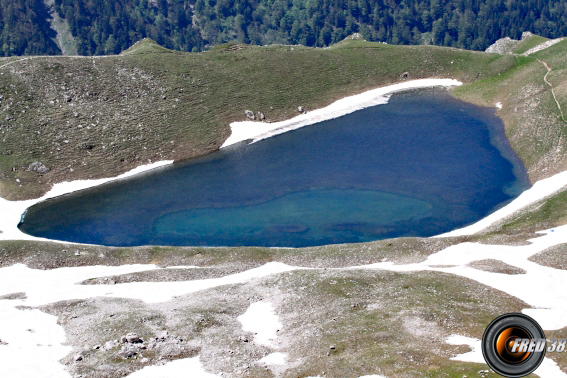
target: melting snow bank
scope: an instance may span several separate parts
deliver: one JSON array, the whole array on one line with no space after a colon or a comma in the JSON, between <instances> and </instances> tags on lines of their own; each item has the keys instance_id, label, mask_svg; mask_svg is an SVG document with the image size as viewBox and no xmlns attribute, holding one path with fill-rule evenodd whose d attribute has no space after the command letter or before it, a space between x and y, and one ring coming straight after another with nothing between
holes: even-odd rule
<instances>
[{"instance_id":1,"label":"melting snow bank","mask_svg":"<svg viewBox=\"0 0 567 378\"><path fill-rule=\"evenodd\" d=\"M0 218L0 240L33 240L56 241L49 239L35 237L21 232L17 227L25 210L30 207L39 202L73 192L100 185L113 180L126 178L131 176L173 163L173 159L169 161L162 161L146 165L140 166L130 171L116 177L92 180L78 180L70 182L64 182L55 184L52 189L41 198L22 201L9 201L0 197L0 214L3 214Z\"/></svg>"},{"instance_id":2,"label":"melting snow bank","mask_svg":"<svg viewBox=\"0 0 567 378\"><path fill-rule=\"evenodd\" d=\"M529 189L523 192L522 194L507 205L477 222L469 226L436 236L434 237L447 237L467 235L472 235L511 215L515 212L531 204L555 193L567 185L567 171L564 171L548 178L538 181Z\"/></svg>"},{"instance_id":3,"label":"melting snow bank","mask_svg":"<svg viewBox=\"0 0 567 378\"><path fill-rule=\"evenodd\" d=\"M254 342L258 344L270 347L275 347L272 341L277 339L277 333L282 327L282 325L274 311L273 305L268 302L257 302L252 304L251 304L245 313L236 319L241 322L244 331L255 333Z\"/></svg>"},{"instance_id":4,"label":"melting snow bank","mask_svg":"<svg viewBox=\"0 0 567 378\"><path fill-rule=\"evenodd\" d=\"M387 103L390 94L404 90L438 86L444 86L446 87L463 85L459 81L451 79L419 79L396 84L367 91L360 94L343 98L323 108L315 110L302 114L291 119L279 122L269 123L247 121L239 122L234 122L230 125L232 132L230 136L224 143L221 148L246 140L251 139L255 142L273 136L309 125L339 117L368 107Z\"/></svg>"},{"instance_id":5,"label":"melting snow bank","mask_svg":"<svg viewBox=\"0 0 567 378\"><path fill-rule=\"evenodd\" d=\"M457 335L451 335L445 342L452 345L466 345L470 347L471 351L452 357L451 360L454 360L467 362L480 363L484 364L485 362L482 352L481 345L481 341L478 339ZM538 368L534 373L541 377L567 377L567 376L552 359L546 357Z\"/></svg>"},{"instance_id":6,"label":"melting snow bank","mask_svg":"<svg viewBox=\"0 0 567 378\"><path fill-rule=\"evenodd\" d=\"M529 260L529 257L550 247L560 244L567 243L567 224L551 230L541 231L545 235L530 240L531 244L523 246L491 245L476 243L461 243L447 248L430 256L423 262L405 265L395 265L390 262L386 262L356 267L356 269L365 269L372 268L396 271L411 271L426 270L446 272L465 277L509 294L529 304L532 308L524 309L522 312L532 317L541 325L544 330L553 330L562 328L567 326L567 294L564 289L567 285L567 271L540 265ZM485 259L496 259L515 267L525 270L526 274L509 275L484 271L468 266L471 262ZM449 267L440 269L440 265Z\"/></svg>"}]
</instances>

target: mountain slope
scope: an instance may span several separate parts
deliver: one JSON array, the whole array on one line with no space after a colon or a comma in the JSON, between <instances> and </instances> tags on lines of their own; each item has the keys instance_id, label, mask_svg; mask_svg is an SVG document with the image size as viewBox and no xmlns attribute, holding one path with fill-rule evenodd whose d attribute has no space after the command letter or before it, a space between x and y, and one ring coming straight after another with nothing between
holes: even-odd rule
<instances>
[{"instance_id":1,"label":"mountain slope","mask_svg":"<svg viewBox=\"0 0 567 378\"><path fill-rule=\"evenodd\" d=\"M122 55L93 58L79 57L40 57L0 60L0 92L4 97L0 111L0 127L2 146L0 158L0 196L11 199L36 197L47 191L54 182L113 176L150 161L190 158L216 150L230 134L229 124L233 121L246 119L245 110L262 111L268 122L286 119L296 115L298 105L308 110L325 106L342 97L399 81L405 71L411 79L430 77L447 77L469 82L503 73L517 65L517 57L428 46L395 46L352 40L328 49L283 46L257 47L241 45L227 45L202 53L184 53L167 50L150 41L143 41ZM24 167L35 160L50 168L50 173L40 175L26 171Z\"/></svg>"}]
</instances>

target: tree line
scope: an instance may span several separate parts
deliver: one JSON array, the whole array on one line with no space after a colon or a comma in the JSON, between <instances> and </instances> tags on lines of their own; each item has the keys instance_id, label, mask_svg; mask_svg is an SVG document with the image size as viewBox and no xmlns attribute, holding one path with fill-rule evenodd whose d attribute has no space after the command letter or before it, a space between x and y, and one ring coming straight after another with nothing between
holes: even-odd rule
<instances>
[{"instance_id":1,"label":"tree line","mask_svg":"<svg viewBox=\"0 0 567 378\"><path fill-rule=\"evenodd\" d=\"M518 39L525 30L550 38L567 35L567 5L561 0L314 0L61 0L54 0L54 11L69 24L70 30L76 41L79 54L86 55L117 54L142 38L149 37L167 48L184 51L202 51L213 45L234 41L258 45L280 43L322 47L338 42L354 32L360 33L365 39L393 44L430 44L478 50L484 50L497 39L507 36ZM2 55L53 54L61 53L53 41L54 33L49 27L49 14L42 0L1 0Z\"/></svg>"}]
</instances>

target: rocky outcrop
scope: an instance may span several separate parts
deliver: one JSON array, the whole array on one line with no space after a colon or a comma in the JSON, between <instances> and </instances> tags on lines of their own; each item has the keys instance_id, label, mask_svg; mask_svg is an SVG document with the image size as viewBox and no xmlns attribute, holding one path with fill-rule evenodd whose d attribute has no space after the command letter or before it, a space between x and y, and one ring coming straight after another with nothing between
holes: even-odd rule
<instances>
[{"instance_id":1,"label":"rocky outcrop","mask_svg":"<svg viewBox=\"0 0 567 378\"><path fill-rule=\"evenodd\" d=\"M504 54L512 54L514 50L520 41L512 39L510 37L507 37L499 39L485 50L486 52Z\"/></svg>"}]
</instances>

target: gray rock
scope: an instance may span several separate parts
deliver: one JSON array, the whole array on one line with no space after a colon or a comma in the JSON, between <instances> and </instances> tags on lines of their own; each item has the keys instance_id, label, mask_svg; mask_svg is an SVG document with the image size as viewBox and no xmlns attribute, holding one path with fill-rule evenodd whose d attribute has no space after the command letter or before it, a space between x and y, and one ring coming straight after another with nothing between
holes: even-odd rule
<instances>
[{"instance_id":1,"label":"gray rock","mask_svg":"<svg viewBox=\"0 0 567 378\"><path fill-rule=\"evenodd\" d=\"M72 100L71 96L67 95L64 95L64 101L67 102L71 102Z\"/></svg>"},{"instance_id":2,"label":"gray rock","mask_svg":"<svg viewBox=\"0 0 567 378\"><path fill-rule=\"evenodd\" d=\"M83 356L80 354L78 354L74 356L74 361L76 362L81 361L83 360Z\"/></svg>"},{"instance_id":3,"label":"gray rock","mask_svg":"<svg viewBox=\"0 0 567 378\"><path fill-rule=\"evenodd\" d=\"M0 339L0 345L8 345L8 343L7 342Z\"/></svg>"},{"instance_id":4,"label":"gray rock","mask_svg":"<svg viewBox=\"0 0 567 378\"><path fill-rule=\"evenodd\" d=\"M409 76L409 72L405 72L403 73L399 76L403 79L407 79Z\"/></svg>"},{"instance_id":5,"label":"gray rock","mask_svg":"<svg viewBox=\"0 0 567 378\"><path fill-rule=\"evenodd\" d=\"M258 111L257 114L258 114L258 118L261 120L264 120L265 118L265 116L262 112Z\"/></svg>"},{"instance_id":6,"label":"gray rock","mask_svg":"<svg viewBox=\"0 0 567 378\"><path fill-rule=\"evenodd\" d=\"M118 354L119 355L124 358L131 358L137 355L138 351L139 351L137 347L130 345L126 345L128 346L123 346Z\"/></svg>"},{"instance_id":7,"label":"gray rock","mask_svg":"<svg viewBox=\"0 0 567 378\"><path fill-rule=\"evenodd\" d=\"M51 170L50 169L40 162L36 162L38 161L30 163L27 167L27 171L29 171L38 174L45 174L49 172Z\"/></svg>"},{"instance_id":8,"label":"gray rock","mask_svg":"<svg viewBox=\"0 0 567 378\"><path fill-rule=\"evenodd\" d=\"M305 112L305 110L302 106L298 106L298 112L303 113Z\"/></svg>"},{"instance_id":9,"label":"gray rock","mask_svg":"<svg viewBox=\"0 0 567 378\"><path fill-rule=\"evenodd\" d=\"M94 145L90 143L85 143L87 142L83 143L79 146L80 149L89 150L93 149L94 147Z\"/></svg>"},{"instance_id":10,"label":"gray rock","mask_svg":"<svg viewBox=\"0 0 567 378\"><path fill-rule=\"evenodd\" d=\"M129 343L142 343L143 341L144 340L140 339L136 333L128 333L125 337L126 341Z\"/></svg>"},{"instance_id":11,"label":"gray rock","mask_svg":"<svg viewBox=\"0 0 567 378\"><path fill-rule=\"evenodd\" d=\"M250 110L245 110L245 114L247 118L254 120L255 120L255 116L254 113Z\"/></svg>"},{"instance_id":12,"label":"gray rock","mask_svg":"<svg viewBox=\"0 0 567 378\"><path fill-rule=\"evenodd\" d=\"M247 337L243 335L241 335L238 340L242 342L247 342L249 341Z\"/></svg>"}]
</instances>

